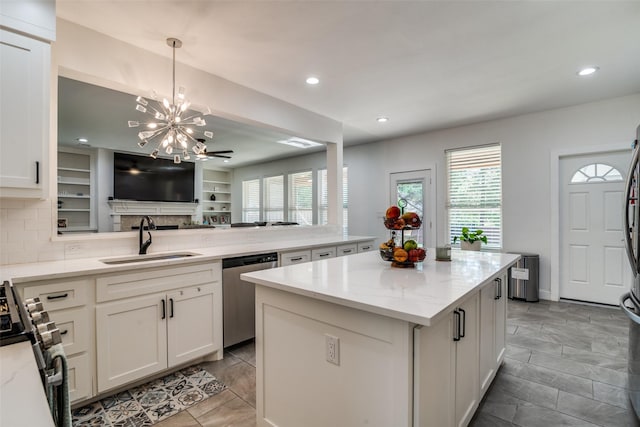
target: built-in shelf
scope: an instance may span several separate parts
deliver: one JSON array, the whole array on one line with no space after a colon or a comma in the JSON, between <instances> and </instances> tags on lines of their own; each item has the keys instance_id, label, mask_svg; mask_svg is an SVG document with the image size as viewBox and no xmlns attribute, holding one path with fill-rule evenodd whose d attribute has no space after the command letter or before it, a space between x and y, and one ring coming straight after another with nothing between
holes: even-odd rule
<instances>
[{"instance_id":1,"label":"built-in shelf","mask_svg":"<svg viewBox=\"0 0 640 427\"><path fill-rule=\"evenodd\" d=\"M202 208L203 222L209 223L213 225L227 224L231 222L231 173L227 171L223 171L203 169ZM215 195L216 200L210 200L211 195Z\"/></svg>"},{"instance_id":2,"label":"built-in shelf","mask_svg":"<svg viewBox=\"0 0 640 427\"><path fill-rule=\"evenodd\" d=\"M94 189L92 168L93 162L93 156L90 151L66 148L58 152L57 184L58 214L59 224L58 231L63 232L91 232L96 231L95 211L93 193Z\"/></svg>"}]
</instances>

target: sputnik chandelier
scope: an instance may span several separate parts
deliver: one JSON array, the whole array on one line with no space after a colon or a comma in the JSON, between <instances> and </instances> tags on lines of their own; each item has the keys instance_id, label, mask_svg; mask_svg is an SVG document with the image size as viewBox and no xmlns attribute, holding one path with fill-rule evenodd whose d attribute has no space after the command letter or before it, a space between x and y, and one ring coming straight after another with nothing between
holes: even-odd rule
<instances>
[{"instance_id":1,"label":"sputnik chandelier","mask_svg":"<svg viewBox=\"0 0 640 427\"><path fill-rule=\"evenodd\" d=\"M161 103L154 97L152 102L140 96L136 99L136 110L151 115L155 120L147 122L128 121L128 127L134 127L145 126L148 130L140 131L138 135L139 139L138 146L142 148L152 142L157 144L150 156L155 159L162 149L168 155L173 155L174 163L179 163L183 160L190 160L189 146L196 155L206 154L206 146L203 141L194 138L195 131L193 127L206 127L206 121L197 113L183 118L182 115L189 110L190 102L185 99L185 91L184 87L179 88L176 101L175 74L175 49L182 47L182 42L175 38L167 38L167 43L173 50L173 75L172 98L171 104L165 97ZM213 132L204 130L202 134L209 139L213 137Z\"/></svg>"}]
</instances>

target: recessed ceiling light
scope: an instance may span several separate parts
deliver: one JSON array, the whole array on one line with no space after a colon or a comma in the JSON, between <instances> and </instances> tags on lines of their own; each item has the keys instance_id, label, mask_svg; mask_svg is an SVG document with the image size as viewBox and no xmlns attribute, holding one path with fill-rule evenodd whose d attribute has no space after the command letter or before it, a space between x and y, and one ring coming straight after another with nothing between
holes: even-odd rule
<instances>
[{"instance_id":1,"label":"recessed ceiling light","mask_svg":"<svg viewBox=\"0 0 640 427\"><path fill-rule=\"evenodd\" d=\"M84 137L80 137L76 139L79 143L87 143L88 141L88 139Z\"/></svg>"},{"instance_id":2,"label":"recessed ceiling light","mask_svg":"<svg viewBox=\"0 0 640 427\"><path fill-rule=\"evenodd\" d=\"M387 117L381 116L381 117L376 118L377 122L382 123L388 122L389 118Z\"/></svg>"},{"instance_id":3,"label":"recessed ceiling light","mask_svg":"<svg viewBox=\"0 0 640 427\"><path fill-rule=\"evenodd\" d=\"M304 149L323 145L323 144L313 141L297 137L292 137L288 139L276 141L276 142L287 145L295 147Z\"/></svg>"},{"instance_id":4,"label":"recessed ceiling light","mask_svg":"<svg viewBox=\"0 0 640 427\"><path fill-rule=\"evenodd\" d=\"M223 162L225 163L229 163L229 159L224 159Z\"/></svg>"},{"instance_id":5,"label":"recessed ceiling light","mask_svg":"<svg viewBox=\"0 0 640 427\"><path fill-rule=\"evenodd\" d=\"M310 85L316 85L319 83L319 79L316 77L311 76L306 79L306 83Z\"/></svg>"},{"instance_id":6,"label":"recessed ceiling light","mask_svg":"<svg viewBox=\"0 0 640 427\"><path fill-rule=\"evenodd\" d=\"M587 76L593 74L599 70L599 67L595 66L591 66L580 69L577 73L580 76Z\"/></svg>"}]
</instances>

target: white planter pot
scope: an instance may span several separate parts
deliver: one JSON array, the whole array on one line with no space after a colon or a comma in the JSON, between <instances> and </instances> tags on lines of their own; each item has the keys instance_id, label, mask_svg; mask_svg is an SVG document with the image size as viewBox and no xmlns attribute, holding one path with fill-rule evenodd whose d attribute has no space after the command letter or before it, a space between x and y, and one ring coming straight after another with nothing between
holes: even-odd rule
<instances>
[{"instance_id":1,"label":"white planter pot","mask_svg":"<svg viewBox=\"0 0 640 427\"><path fill-rule=\"evenodd\" d=\"M466 241L461 241L461 249L463 250L476 251L480 251L482 242L478 240L472 243L470 243Z\"/></svg>"}]
</instances>

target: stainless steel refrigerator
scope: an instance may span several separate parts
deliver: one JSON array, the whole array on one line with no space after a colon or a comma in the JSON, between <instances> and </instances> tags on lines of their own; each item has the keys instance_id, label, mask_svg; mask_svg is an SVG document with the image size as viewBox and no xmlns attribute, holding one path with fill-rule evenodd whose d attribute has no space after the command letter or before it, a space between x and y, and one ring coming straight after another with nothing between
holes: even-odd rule
<instances>
[{"instance_id":1,"label":"stainless steel refrigerator","mask_svg":"<svg viewBox=\"0 0 640 427\"><path fill-rule=\"evenodd\" d=\"M639 164L640 154L639 142L640 138L640 125L636 132L636 139L633 144L633 152L631 165L627 177L625 190L624 223L626 249L633 274L633 283L630 292L626 293L621 297L620 306L630 319L629 338L628 373L629 398L636 414L640 419L640 207L639 203L640 191L640 168Z\"/></svg>"}]
</instances>

